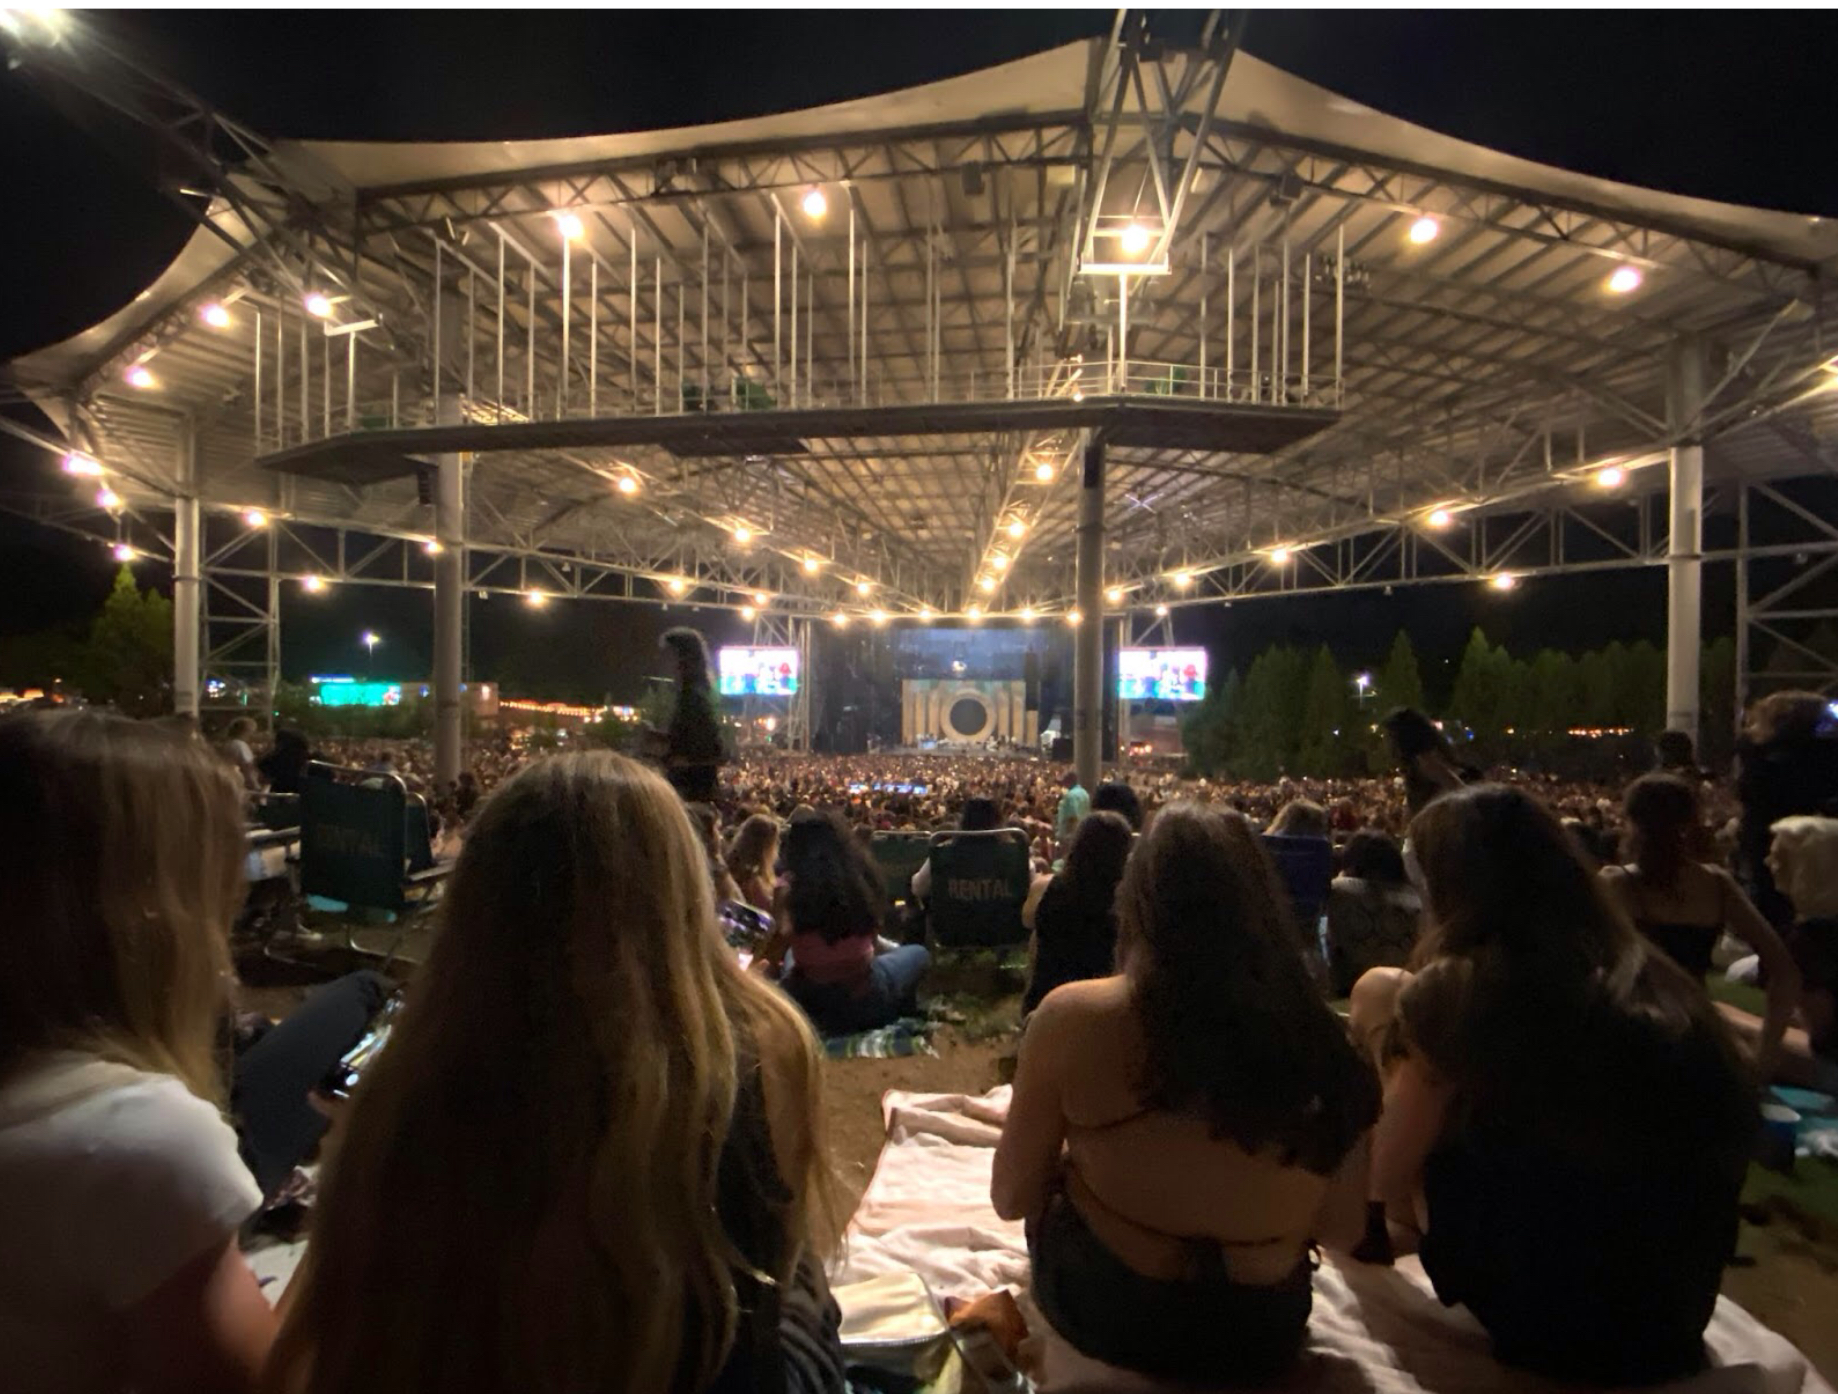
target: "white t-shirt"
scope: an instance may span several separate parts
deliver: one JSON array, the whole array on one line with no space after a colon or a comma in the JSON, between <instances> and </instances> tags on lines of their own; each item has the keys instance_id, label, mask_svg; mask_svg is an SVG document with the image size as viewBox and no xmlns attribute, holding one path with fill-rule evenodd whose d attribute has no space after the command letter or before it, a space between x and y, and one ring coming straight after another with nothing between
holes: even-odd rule
<instances>
[{"instance_id":1,"label":"white t-shirt","mask_svg":"<svg viewBox=\"0 0 1838 1394\"><path fill-rule=\"evenodd\" d=\"M112 1334L114 1315L147 1298L186 1263L224 1242L260 1204L260 1191L238 1155L236 1137L214 1107L191 1094L179 1080L72 1052L46 1054L0 1087L0 1385L19 1394L87 1394L124 1388Z\"/></svg>"}]
</instances>

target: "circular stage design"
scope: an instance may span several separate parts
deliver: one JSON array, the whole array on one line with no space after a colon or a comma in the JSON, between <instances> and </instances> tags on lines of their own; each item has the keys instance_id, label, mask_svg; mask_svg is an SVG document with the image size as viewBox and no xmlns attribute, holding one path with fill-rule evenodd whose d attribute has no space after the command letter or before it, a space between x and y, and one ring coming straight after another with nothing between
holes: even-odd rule
<instances>
[{"instance_id":1,"label":"circular stage design","mask_svg":"<svg viewBox=\"0 0 1838 1394\"><path fill-rule=\"evenodd\" d=\"M961 691L952 697L947 716L947 724L954 738L965 740L982 740L987 738L993 730L995 723L994 710L984 694L973 691Z\"/></svg>"}]
</instances>

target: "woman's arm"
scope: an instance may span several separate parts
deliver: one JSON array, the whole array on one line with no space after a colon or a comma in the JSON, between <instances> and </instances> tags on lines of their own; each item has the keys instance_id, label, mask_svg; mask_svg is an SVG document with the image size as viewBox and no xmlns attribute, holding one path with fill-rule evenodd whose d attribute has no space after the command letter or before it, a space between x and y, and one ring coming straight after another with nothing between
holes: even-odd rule
<instances>
[{"instance_id":1,"label":"woman's arm","mask_svg":"<svg viewBox=\"0 0 1838 1394\"><path fill-rule=\"evenodd\" d=\"M1382 1112L1373 1136L1369 1198L1384 1202L1413 1200L1421 1188L1424 1166L1444 1130L1453 1089L1419 1056L1408 1055L1393 1068L1386 1086Z\"/></svg>"},{"instance_id":2,"label":"woman's arm","mask_svg":"<svg viewBox=\"0 0 1838 1394\"><path fill-rule=\"evenodd\" d=\"M1755 907L1726 870L1713 867L1713 874L1718 878L1723 899L1725 927L1757 952L1766 982L1766 1009L1756 1056L1756 1068L1763 1079L1770 1078L1778 1061L1781 1042L1800 1002L1802 984L1799 968L1780 936Z\"/></svg>"},{"instance_id":3,"label":"woman's arm","mask_svg":"<svg viewBox=\"0 0 1838 1394\"><path fill-rule=\"evenodd\" d=\"M122 1327L128 1366L126 1382L148 1394L237 1394L254 1389L280 1322L232 1238L189 1262L152 1293L123 1314Z\"/></svg>"},{"instance_id":4,"label":"woman's arm","mask_svg":"<svg viewBox=\"0 0 1838 1394\"><path fill-rule=\"evenodd\" d=\"M996 1213L1005 1220L1024 1220L1039 1212L1059 1166L1066 1130L1062 1082L1066 1053L1072 1041L1066 994L1063 988L1048 995L1030 1019L1020 1052L1011 1101L993 1164L991 1198Z\"/></svg>"}]
</instances>

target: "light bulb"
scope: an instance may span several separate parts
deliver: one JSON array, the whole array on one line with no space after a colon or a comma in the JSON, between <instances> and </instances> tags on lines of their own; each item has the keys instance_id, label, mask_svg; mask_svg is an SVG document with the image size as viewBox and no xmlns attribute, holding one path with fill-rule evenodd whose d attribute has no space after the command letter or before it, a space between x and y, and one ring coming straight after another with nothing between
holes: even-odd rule
<instances>
[{"instance_id":1,"label":"light bulb","mask_svg":"<svg viewBox=\"0 0 1838 1394\"><path fill-rule=\"evenodd\" d=\"M857 581L855 585L856 593L860 596L865 597L871 593L873 589L872 583L865 579Z\"/></svg>"},{"instance_id":2,"label":"light bulb","mask_svg":"<svg viewBox=\"0 0 1838 1394\"><path fill-rule=\"evenodd\" d=\"M766 606L769 602L770 596L766 593L762 591L753 593L753 600L755 604L761 607Z\"/></svg>"},{"instance_id":3,"label":"light bulb","mask_svg":"<svg viewBox=\"0 0 1838 1394\"><path fill-rule=\"evenodd\" d=\"M1139 222L1130 222L1123 231L1120 240L1123 253L1128 256L1139 256L1148 250L1152 239L1150 231Z\"/></svg>"},{"instance_id":4,"label":"light bulb","mask_svg":"<svg viewBox=\"0 0 1838 1394\"><path fill-rule=\"evenodd\" d=\"M558 232L566 241L578 241L584 236L584 228L580 218L575 213L563 211L555 215Z\"/></svg>"},{"instance_id":5,"label":"light bulb","mask_svg":"<svg viewBox=\"0 0 1838 1394\"><path fill-rule=\"evenodd\" d=\"M263 510L251 508L243 513L243 520L246 525L252 528L260 528L266 526L269 520L267 515Z\"/></svg>"},{"instance_id":6,"label":"light bulb","mask_svg":"<svg viewBox=\"0 0 1838 1394\"><path fill-rule=\"evenodd\" d=\"M1009 523L1006 530L1008 536L1012 539L1020 539L1024 535L1028 527L1024 521L1018 519Z\"/></svg>"},{"instance_id":7,"label":"light bulb","mask_svg":"<svg viewBox=\"0 0 1838 1394\"><path fill-rule=\"evenodd\" d=\"M1080 624L1082 620L1082 613L1077 609L1072 609L1067 614L1066 618L1069 625L1076 626Z\"/></svg>"},{"instance_id":8,"label":"light bulb","mask_svg":"<svg viewBox=\"0 0 1838 1394\"><path fill-rule=\"evenodd\" d=\"M1607 289L1613 294L1627 294L1638 288L1642 283L1642 273L1637 267L1627 264L1622 264L1613 271L1606 282Z\"/></svg>"},{"instance_id":9,"label":"light bulb","mask_svg":"<svg viewBox=\"0 0 1838 1394\"><path fill-rule=\"evenodd\" d=\"M200 312L200 317L208 326L219 329L227 329L231 323L231 318L227 309L221 303L213 302L203 307Z\"/></svg>"},{"instance_id":10,"label":"light bulb","mask_svg":"<svg viewBox=\"0 0 1838 1394\"><path fill-rule=\"evenodd\" d=\"M1161 618L1167 617L1170 608L1165 604L1157 604L1154 610L1156 617Z\"/></svg>"},{"instance_id":11,"label":"light bulb","mask_svg":"<svg viewBox=\"0 0 1838 1394\"><path fill-rule=\"evenodd\" d=\"M1619 487L1625 482L1626 476L1625 470L1618 466L1609 466L1597 472L1595 479L1597 484L1604 489L1614 489Z\"/></svg>"},{"instance_id":12,"label":"light bulb","mask_svg":"<svg viewBox=\"0 0 1838 1394\"><path fill-rule=\"evenodd\" d=\"M877 625L885 624L887 617L886 612L881 609L877 608L870 611L870 619Z\"/></svg>"},{"instance_id":13,"label":"light bulb","mask_svg":"<svg viewBox=\"0 0 1838 1394\"><path fill-rule=\"evenodd\" d=\"M970 619L975 620L980 618L982 613L980 605L972 603L966 607L966 616Z\"/></svg>"},{"instance_id":14,"label":"light bulb","mask_svg":"<svg viewBox=\"0 0 1838 1394\"><path fill-rule=\"evenodd\" d=\"M803 559L802 567L806 574L815 574L822 568L822 562L820 558L813 556L807 556Z\"/></svg>"},{"instance_id":15,"label":"light bulb","mask_svg":"<svg viewBox=\"0 0 1838 1394\"><path fill-rule=\"evenodd\" d=\"M822 189L813 186L803 197L801 204L804 213L813 220L821 220L827 212L827 199Z\"/></svg>"},{"instance_id":16,"label":"light bulb","mask_svg":"<svg viewBox=\"0 0 1838 1394\"><path fill-rule=\"evenodd\" d=\"M929 622L933 619L934 613L931 607L927 606L922 606L918 613L920 620Z\"/></svg>"},{"instance_id":17,"label":"light bulb","mask_svg":"<svg viewBox=\"0 0 1838 1394\"><path fill-rule=\"evenodd\" d=\"M1036 466L1035 477L1038 482L1045 483L1049 482L1054 478L1055 470L1053 464L1042 462Z\"/></svg>"},{"instance_id":18,"label":"light bulb","mask_svg":"<svg viewBox=\"0 0 1838 1394\"><path fill-rule=\"evenodd\" d=\"M1106 597L1109 603L1114 604L1122 603L1124 593L1122 588L1118 587L1110 587L1106 593Z\"/></svg>"},{"instance_id":19,"label":"light bulb","mask_svg":"<svg viewBox=\"0 0 1838 1394\"><path fill-rule=\"evenodd\" d=\"M979 588L986 593L994 592L996 586L996 581L991 577L985 576L979 580Z\"/></svg>"},{"instance_id":20,"label":"light bulb","mask_svg":"<svg viewBox=\"0 0 1838 1394\"><path fill-rule=\"evenodd\" d=\"M128 563L134 561L139 556L133 547L125 543L116 543L112 549L112 555L115 560L122 563Z\"/></svg>"},{"instance_id":21,"label":"light bulb","mask_svg":"<svg viewBox=\"0 0 1838 1394\"><path fill-rule=\"evenodd\" d=\"M1279 566L1287 564L1291 556L1290 548L1280 546L1271 550L1270 559L1272 563Z\"/></svg>"},{"instance_id":22,"label":"light bulb","mask_svg":"<svg viewBox=\"0 0 1838 1394\"><path fill-rule=\"evenodd\" d=\"M751 542L753 535L752 531L747 525L737 525L733 530L733 535L735 542L743 546Z\"/></svg>"},{"instance_id":23,"label":"light bulb","mask_svg":"<svg viewBox=\"0 0 1838 1394\"><path fill-rule=\"evenodd\" d=\"M69 452L63 457L62 468L65 473L79 477L99 477L103 471L99 462L87 455L77 452Z\"/></svg>"},{"instance_id":24,"label":"light bulb","mask_svg":"<svg viewBox=\"0 0 1838 1394\"><path fill-rule=\"evenodd\" d=\"M1190 571L1181 571L1174 574L1172 579L1178 588L1185 589L1192 585L1194 577Z\"/></svg>"},{"instance_id":25,"label":"light bulb","mask_svg":"<svg viewBox=\"0 0 1838 1394\"><path fill-rule=\"evenodd\" d=\"M1493 576L1490 583L1494 589L1502 591L1510 591L1518 585L1517 577L1509 573L1501 573Z\"/></svg>"},{"instance_id":26,"label":"light bulb","mask_svg":"<svg viewBox=\"0 0 1838 1394\"><path fill-rule=\"evenodd\" d=\"M1447 528L1453 524L1454 514L1448 508L1437 508L1428 515L1427 520L1429 526L1438 530Z\"/></svg>"},{"instance_id":27,"label":"light bulb","mask_svg":"<svg viewBox=\"0 0 1838 1394\"><path fill-rule=\"evenodd\" d=\"M526 591L525 598L526 604L533 608L543 608L547 603L549 598L547 594L538 590Z\"/></svg>"},{"instance_id":28,"label":"light bulb","mask_svg":"<svg viewBox=\"0 0 1838 1394\"><path fill-rule=\"evenodd\" d=\"M308 574L302 578L301 582L303 589L310 593L317 593L323 591L326 584L323 578L316 574Z\"/></svg>"},{"instance_id":29,"label":"light bulb","mask_svg":"<svg viewBox=\"0 0 1838 1394\"><path fill-rule=\"evenodd\" d=\"M1411 225L1408 236L1410 242L1417 245L1426 244L1436 239L1440 231L1440 225L1437 220L1426 215L1418 217Z\"/></svg>"},{"instance_id":30,"label":"light bulb","mask_svg":"<svg viewBox=\"0 0 1838 1394\"><path fill-rule=\"evenodd\" d=\"M306 295L303 304L308 314L320 318L327 318L332 314L333 308L331 300L323 293L315 291Z\"/></svg>"},{"instance_id":31,"label":"light bulb","mask_svg":"<svg viewBox=\"0 0 1838 1394\"><path fill-rule=\"evenodd\" d=\"M1037 611L1031 606L1025 606L1020 613L1023 620L1027 622L1032 622L1036 617Z\"/></svg>"},{"instance_id":32,"label":"light bulb","mask_svg":"<svg viewBox=\"0 0 1838 1394\"><path fill-rule=\"evenodd\" d=\"M848 615L844 612L839 610L833 614L832 620L836 627L841 628L846 627L848 623Z\"/></svg>"},{"instance_id":33,"label":"light bulb","mask_svg":"<svg viewBox=\"0 0 1838 1394\"><path fill-rule=\"evenodd\" d=\"M118 508L122 501L119 495L109 487L104 486L97 492L95 500L97 507L107 510L112 510Z\"/></svg>"},{"instance_id":34,"label":"light bulb","mask_svg":"<svg viewBox=\"0 0 1838 1394\"><path fill-rule=\"evenodd\" d=\"M423 542L423 551L429 555L440 555L444 550L443 544L438 539L430 538Z\"/></svg>"},{"instance_id":35,"label":"light bulb","mask_svg":"<svg viewBox=\"0 0 1838 1394\"><path fill-rule=\"evenodd\" d=\"M136 364L128 369L124 375L127 383L135 388L144 390L153 388L157 385L155 377L144 364Z\"/></svg>"},{"instance_id":36,"label":"light bulb","mask_svg":"<svg viewBox=\"0 0 1838 1394\"><path fill-rule=\"evenodd\" d=\"M672 594L681 596L688 588L688 582L680 577L671 577L666 580L666 586Z\"/></svg>"},{"instance_id":37,"label":"light bulb","mask_svg":"<svg viewBox=\"0 0 1838 1394\"><path fill-rule=\"evenodd\" d=\"M617 491L628 496L635 494L640 487L636 477L630 474L620 475L616 483Z\"/></svg>"},{"instance_id":38,"label":"light bulb","mask_svg":"<svg viewBox=\"0 0 1838 1394\"><path fill-rule=\"evenodd\" d=\"M741 607L740 613L743 619L750 621L756 619L758 613L754 606L748 605Z\"/></svg>"}]
</instances>

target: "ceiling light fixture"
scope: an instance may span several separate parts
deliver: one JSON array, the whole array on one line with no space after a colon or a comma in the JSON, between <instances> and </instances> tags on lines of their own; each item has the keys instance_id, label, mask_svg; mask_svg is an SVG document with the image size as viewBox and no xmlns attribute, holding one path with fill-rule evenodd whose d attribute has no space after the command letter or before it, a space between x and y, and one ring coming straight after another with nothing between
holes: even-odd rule
<instances>
[{"instance_id":1,"label":"ceiling light fixture","mask_svg":"<svg viewBox=\"0 0 1838 1394\"><path fill-rule=\"evenodd\" d=\"M1417 245L1424 245L1436 239L1440 232L1440 224L1435 218L1425 215L1414 220L1409 229L1408 238L1411 243Z\"/></svg>"},{"instance_id":2,"label":"ceiling light fixture","mask_svg":"<svg viewBox=\"0 0 1838 1394\"><path fill-rule=\"evenodd\" d=\"M212 302L203 307L200 312L200 319L209 326L218 329L228 329L232 322L228 311L221 303Z\"/></svg>"},{"instance_id":3,"label":"ceiling light fixture","mask_svg":"<svg viewBox=\"0 0 1838 1394\"><path fill-rule=\"evenodd\" d=\"M1611 273L1606 282L1606 288L1611 293L1620 295L1630 293L1638 288L1642 283L1643 277L1639 268L1629 264L1621 264Z\"/></svg>"},{"instance_id":4,"label":"ceiling light fixture","mask_svg":"<svg viewBox=\"0 0 1838 1394\"><path fill-rule=\"evenodd\" d=\"M1439 507L1429 513L1426 521L1430 527L1439 530L1448 528L1454 521L1454 514L1448 509Z\"/></svg>"},{"instance_id":5,"label":"ceiling light fixture","mask_svg":"<svg viewBox=\"0 0 1838 1394\"><path fill-rule=\"evenodd\" d=\"M332 314L333 308L331 300L323 293L315 291L306 295L303 302L305 310L311 315L320 318L327 318Z\"/></svg>"},{"instance_id":6,"label":"ceiling light fixture","mask_svg":"<svg viewBox=\"0 0 1838 1394\"><path fill-rule=\"evenodd\" d=\"M826 215L828 206L827 198L821 188L813 187L803 195L801 206L806 216L814 220L820 220Z\"/></svg>"}]
</instances>

